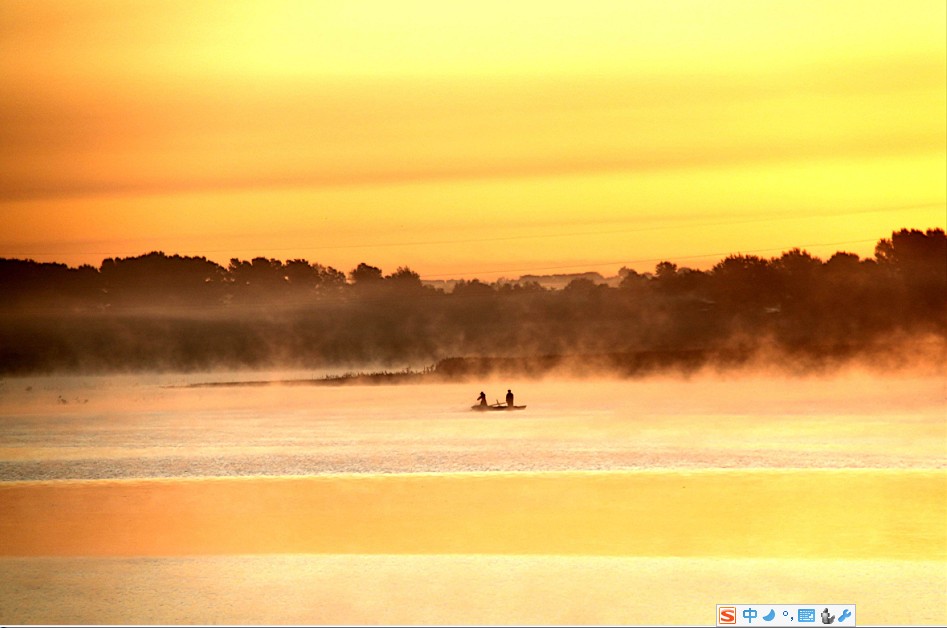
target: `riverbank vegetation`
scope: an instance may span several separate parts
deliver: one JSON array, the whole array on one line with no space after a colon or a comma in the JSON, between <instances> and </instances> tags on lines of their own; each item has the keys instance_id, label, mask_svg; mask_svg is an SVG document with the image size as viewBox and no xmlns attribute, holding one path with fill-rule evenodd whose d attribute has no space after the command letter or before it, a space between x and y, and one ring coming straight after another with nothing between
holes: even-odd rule
<instances>
[{"instance_id":1,"label":"riverbank vegetation","mask_svg":"<svg viewBox=\"0 0 947 628\"><path fill-rule=\"evenodd\" d=\"M733 253L706 271L661 262L648 274L622 268L617 287L579 276L560 289L549 289L532 280L485 283L475 279L456 281L450 291L425 284L416 272L404 266L389 274L364 262L347 273L305 260L233 259L226 268L205 258L151 253L135 257L105 259L99 268L0 258L0 373L13 374L293 367L310 368L419 368L433 364L442 374L475 375L497 367L538 373L567 364L617 370L629 375L678 366L739 363L764 355L808 362L862 357L902 346L912 360L933 345L940 360L947 335L947 239L942 229L903 229L878 242L872 259L841 251L824 260L797 248L771 258Z\"/></svg>"}]
</instances>

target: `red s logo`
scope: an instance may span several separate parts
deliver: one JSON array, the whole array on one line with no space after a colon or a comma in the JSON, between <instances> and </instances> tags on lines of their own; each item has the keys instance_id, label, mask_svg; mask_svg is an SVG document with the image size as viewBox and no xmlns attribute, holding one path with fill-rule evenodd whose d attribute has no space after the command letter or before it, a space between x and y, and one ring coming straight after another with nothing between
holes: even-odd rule
<instances>
[{"instance_id":1,"label":"red s logo","mask_svg":"<svg viewBox=\"0 0 947 628\"><path fill-rule=\"evenodd\" d=\"M736 624L736 607L730 606L718 607L718 624Z\"/></svg>"}]
</instances>

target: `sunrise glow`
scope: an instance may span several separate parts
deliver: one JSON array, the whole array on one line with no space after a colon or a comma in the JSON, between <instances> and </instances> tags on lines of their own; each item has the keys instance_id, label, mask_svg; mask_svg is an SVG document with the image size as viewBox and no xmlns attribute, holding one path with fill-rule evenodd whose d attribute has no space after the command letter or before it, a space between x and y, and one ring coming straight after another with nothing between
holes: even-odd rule
<instances>
[{"instance_id":1,"label":"sunrise glow","mask_svg":"<svg viewBox=\"0 0 947 628\"><path fill-rule=\"evenodd\" d=\"M390 271L404 264L429 278L518 276L527 273L598 271L612 276L622 265L648 271L661 259L706 268L728 253L755 251L768 256L798 245L820 256L844 249L869 257L877 239L900 227L943 228L947 219L947 6L939 0L890 3L854 1L590 2L67 2L7 1L0 13L0 129L0 256L98 266L103 258L160 250L226 262L233 257L303 258L347 271L363 261Z\"/></svg>"}]
</instances>

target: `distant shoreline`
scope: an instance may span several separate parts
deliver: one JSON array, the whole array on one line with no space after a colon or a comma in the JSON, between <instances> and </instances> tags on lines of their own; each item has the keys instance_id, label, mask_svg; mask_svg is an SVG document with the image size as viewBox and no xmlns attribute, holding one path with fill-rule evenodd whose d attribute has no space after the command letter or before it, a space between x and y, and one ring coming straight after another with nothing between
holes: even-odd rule
<instances>
[{"instance_id":1,"label":"distant shoreline","mask_svg":"<svg viewBox=\"0 0 947 628\"><path fill-rule=\"evenodd\" d=\"M432 373L421 371L408 371L390 372L386 371L365 373L347 373L340 375L328 375L318 378L306 378L284 379L201 382L186 384L168 385L164 388L200 388L223 387L248 387L278 385L326 385L330 386L353 385L374 385L408 383L421 383L430 379Z\"/></svg>"},{"instance_id":2,"label":"distant shoreline","mask_svg":"<svg viewBox=\"0 0 947 628\"><path fill-rule=\"evenodd\" d=\"M166 386L170 388L244 387L278 385L306 385L321 386L413 384L458 382L495 377L540 378L551 375L578 376L608 375L620 378L632 378L663 374L690 376L707 369L723 372L752 367L776 368L789 374L816 371L827 372L871 361L870 366L888 371L908 367L928 367L937 372L942 372L947 356L931 360L929 365L924 361L908 362L899 354L874 347L851 344L813 347L790 354L764 355L757 350L749 348L736 349L660 350L590 354L573 354L509 357L458 357L446 358L420 370L406 369L394 371L349 372L341 374L307 378L200 382ZM938 353L945 353L942 346Z\"/></svg>"}]
</instances>

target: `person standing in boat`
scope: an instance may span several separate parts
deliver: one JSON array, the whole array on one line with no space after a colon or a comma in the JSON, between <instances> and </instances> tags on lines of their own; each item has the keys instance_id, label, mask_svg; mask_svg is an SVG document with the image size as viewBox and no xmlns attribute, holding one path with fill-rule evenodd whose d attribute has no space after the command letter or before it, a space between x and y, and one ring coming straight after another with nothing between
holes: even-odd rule
<instances>
[{"instance_id":1,"label":"person standing in boat","mask_svg":"<svg viewBox=\"0 0 947 628\"><path fill-rule=\"evenodd\" d=\"M485 395L485 394L482 390L478 399L480 406L485 407L487 406L487 401Z\"/></svg>"},{"instance_id":2,"label":"person standing in boat","mask_svg":"<svg viewBox=\"0 0 947 628\"><path fill-rule=\"evenodd\" d=\"M513 407L514 403L514 396L510 389L508 389L506 396L506 402L508 407Z\"/></svg>"}]
</instances>

